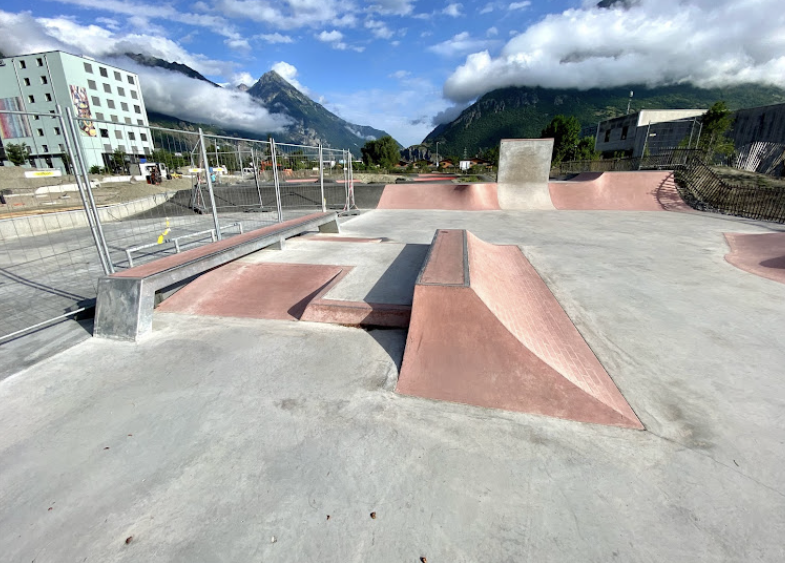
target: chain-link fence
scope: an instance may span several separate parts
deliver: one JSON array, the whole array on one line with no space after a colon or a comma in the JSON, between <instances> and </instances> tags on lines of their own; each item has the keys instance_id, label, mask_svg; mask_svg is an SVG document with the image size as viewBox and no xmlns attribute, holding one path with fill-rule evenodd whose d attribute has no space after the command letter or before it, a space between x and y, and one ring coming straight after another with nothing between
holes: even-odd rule
<instances>
[{"instance_id":1,"label":"chain-link fence","mask_svg":"<svg viewBox=\"0 0 785 563\"><path fill-rule=\"evenodd\" d=\"M109 120L80 117L58 111L53 113L0 112L3 123L18 130L19 144L5 140L5 165L21 145L24 159L16 166L0 166L0 342L57 317L93 306L98 276L301 215L327 209L348 210L352 207L351 155L348 151L229 137L149 126L143 121L109 115ZM53 124L38 127L44 120Z\"/></svg>"}]
</instances>

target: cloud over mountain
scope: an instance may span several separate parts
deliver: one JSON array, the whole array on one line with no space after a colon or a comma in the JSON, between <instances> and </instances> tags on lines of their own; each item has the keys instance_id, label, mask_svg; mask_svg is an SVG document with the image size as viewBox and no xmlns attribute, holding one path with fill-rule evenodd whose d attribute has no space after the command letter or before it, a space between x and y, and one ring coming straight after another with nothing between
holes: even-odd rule
<instances>
[{"instance_id":1,"label":"cloud over mountain","mask_svg":"<svg viewBox=\"0 0 785 563\"><path fill-rule=\"evenodd\" d=\"M534 86L587 89L637 83L657 85L687 82L700 86L719 86L747 82L757 82L785 86L785 15L779 0L640 0L636 2L610 3L608 8L597 7L595 2L586 2L583 7L548 16L511 39L496 57L486 50L468 55L465 62L452 73L444 84L444 96L456 102L466 102L492 90L508 86Z\"/></svg>"}]
</instances>

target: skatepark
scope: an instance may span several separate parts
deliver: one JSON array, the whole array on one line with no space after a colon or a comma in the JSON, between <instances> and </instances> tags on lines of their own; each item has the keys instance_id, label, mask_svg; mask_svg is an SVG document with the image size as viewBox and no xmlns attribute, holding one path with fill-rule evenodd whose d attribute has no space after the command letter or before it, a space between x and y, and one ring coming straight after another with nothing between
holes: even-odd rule
<instances>
[{"instance_id":1,"label":"skatepark","mask_svg":"<svg viewBox=\"0 0 785 563\"><path fill-rule=\"evenodd\" d=\"M439 180L386 185L359 214L339 217L334 229L326 217L296 235L271 230L256 244L253 233L225 239L223 253L238 241L263 247L195 273L136 302L143 320L118 318L130 309L122 290L203 260L207 249L160 259L126 271L99 298L95 330L30 335L0 382L0 553L10 561L481 561L781 561L785 555L785 456L784 381L785 349L785 228L780 225L694 211L681 201L670 171L585 174L566 181L548 181L550 145L543 141L503 143L498 183L460 185ZM61 338L65 349L25 368L33 349Z\"/></svg>"}]
</instances>

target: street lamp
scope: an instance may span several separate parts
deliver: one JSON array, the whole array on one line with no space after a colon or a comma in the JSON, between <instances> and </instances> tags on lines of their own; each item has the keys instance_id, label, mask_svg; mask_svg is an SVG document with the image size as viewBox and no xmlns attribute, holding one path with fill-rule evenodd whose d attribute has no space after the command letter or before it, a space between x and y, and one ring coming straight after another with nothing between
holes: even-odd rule
<instances>
[{"instance_id":1,"label":"street lamp","mask_svg":"<svg viewBox=\"0 0 785 563\"><path fill-rule=\"evenodd\" d=\"M436 157L437 171L439 168L439 154L438 149L440 142L436 142Z\"/></svg>"}]
</instances>

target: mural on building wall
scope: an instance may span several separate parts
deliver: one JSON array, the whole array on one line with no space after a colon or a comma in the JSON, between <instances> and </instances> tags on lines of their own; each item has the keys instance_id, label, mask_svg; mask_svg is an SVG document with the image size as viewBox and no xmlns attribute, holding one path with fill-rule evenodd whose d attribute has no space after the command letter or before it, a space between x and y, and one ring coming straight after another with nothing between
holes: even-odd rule
<instances>
[{"instance_id":1,"label":"mural on building wall","mask_svg":"<svg viewBox=\"0 0 785 563\"><path fill-rule=\"evenodd\" d=\"M32 135L27 117L10 114L0 114L0 135L5 139L10 139L24 137L31 137ZM4 98L0 99L0 110L19 111L25 111L20 97L12 97L10 98Z\"/></svg>"},{"instance_id":2,"label":"mural on building wall","mask_svg":"<svg viewBox=\"0 0 785 563\"><path fill-rule=\"evenodd\" d=\"M76 109L79 126L83 133L90 137L96 137L97 135L93 121L87 94L85 87L69 85L73 103Z\"/></svg>"}]
</instances>

